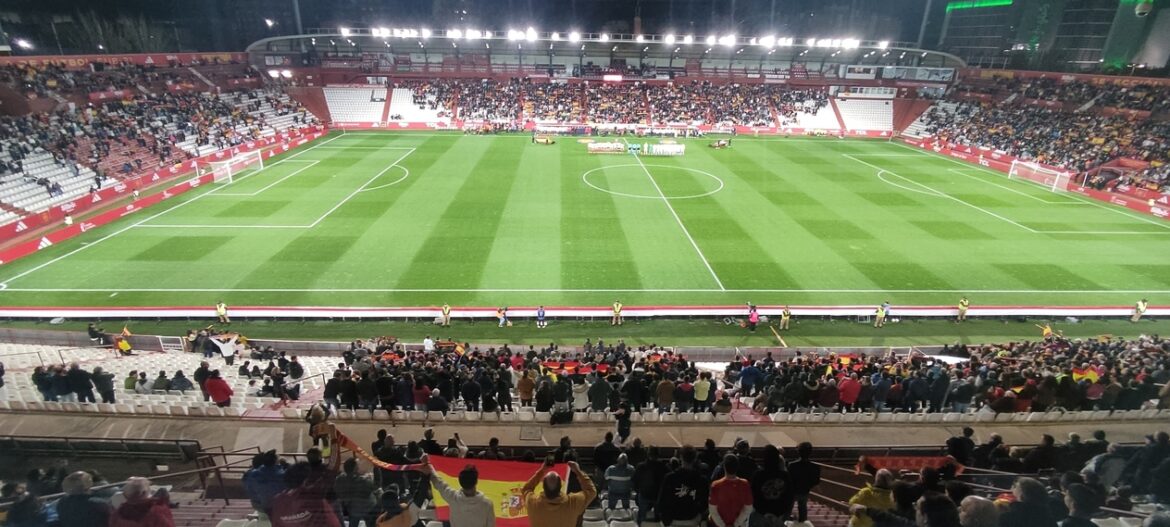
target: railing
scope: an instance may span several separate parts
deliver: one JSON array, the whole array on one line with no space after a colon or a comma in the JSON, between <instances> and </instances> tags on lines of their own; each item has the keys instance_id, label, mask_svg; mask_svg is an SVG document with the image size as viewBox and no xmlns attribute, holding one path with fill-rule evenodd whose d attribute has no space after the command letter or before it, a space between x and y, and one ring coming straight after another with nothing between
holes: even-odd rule
<instances>
[{"instance_id":1,"label":"railing","mask_svg":"<svg viewBox=\"0 0 1170 527\"><path fill-rule=\"evenodd\" d=\"M20 436L6 435L0 437L0 446L5 452L48 455L66 455L102 458L107 457L123 458L138 454L149 455L154 458L162 455L173 456L183 461L189 461L195 458L200 450L199 442L192 440L145 439L123 438L74 438L54 436Z\"/></svg>"},{"instance_id":2,"label":"railing","mask_svg":"<svg viewBox=\"0 0 1170 527\"><path fill-rule=\"evenodd\" d=\"M1015 473L972 467L965 467L964 472L978 472L978 475L973 474L969 476L981 478L988 477L1011 477L1013 483L1015 478L1024 477L1041 477L1037 474L1023 473ZM963 482L975 489L991 494L1011 493L1011 489L972 481ZM846 473L853 478L869 477L867 473L857 474L854 469L818 462L812 463L826 470ZM1099 509L1106 513L1121 516L1144 518L1150 514L1138 512L1104 507ZM833 480L822 476L822 482L837 488L848 490L854 493L862 489L860 487L839 481ZM811 493L816 497L832 505L848 510L849 504L823 494Z\"/></svg>"},{"instance_id":3,"label":"railing","mask_svg":"<svg viewBox=\"0 0 1170 527\"><path fill-rule=\"evenodd\" d=\"M225 505L230 505L230 501L226 496L222 475L223 470L247 463L250 467L251 457L227 464L202 467L190 470L158 475L150 477L151 483L194 475L199 475L202 487L205 494L207 489L206 480L208 473L214 472L219 484ZM126 484L128 480L91 487L91 492L112 488L119 488ZM36 497L43 502L47 502L64 497L65 492ZM7 510L16 500L10 499L0 501L0 510Z\"/></svg>"}]
</instances>

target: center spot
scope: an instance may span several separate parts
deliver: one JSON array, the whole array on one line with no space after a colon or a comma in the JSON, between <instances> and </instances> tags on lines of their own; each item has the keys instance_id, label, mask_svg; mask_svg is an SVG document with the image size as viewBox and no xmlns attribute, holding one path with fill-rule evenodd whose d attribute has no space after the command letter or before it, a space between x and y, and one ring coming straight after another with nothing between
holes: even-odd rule
<instances>
[{"instance_id":1,"label":"center spot","mask_svg":"<svg viewBox=\"0 0 1170 527\"><path fill-rule=\"evenodd\" d=\"M623 197L642 199L691 199L709 196L723 189L724 183L720 178L708 172L692 168L668 165L629 163L596 168L583 173L582 178L585 184L596 190ZM647 173L653 176L653 182Z\"/></svg>"}]
</instances>

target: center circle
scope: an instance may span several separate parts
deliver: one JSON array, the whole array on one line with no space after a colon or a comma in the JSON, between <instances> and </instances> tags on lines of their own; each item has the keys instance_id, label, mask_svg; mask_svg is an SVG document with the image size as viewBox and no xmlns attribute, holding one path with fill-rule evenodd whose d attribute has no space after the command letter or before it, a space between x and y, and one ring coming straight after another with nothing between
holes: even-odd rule
<instances>
[{"instance_id":1,"label":"center circle","mask_svg":"<svg viewBox=\"0 0 1170 527\"><path fill-rule=\"evenodd\" d=\"M723 189L724 183L722 179L708 172L702 170L686 167L667 165L635 163L627 163L595 168L584 173L581 178L586 185L596 190L618 196L641 199L689 199L705 197L716 193ZM669 194L655 192L648 194L638 194L621 192L603 188L590 181L590 175L597 172L616 168L636 168L640 177L647 177L646 172L655 173L650 168L691 172L712 179L717 185L714 189L701 193L674 196Z\"/></svg>"}]
</instances>

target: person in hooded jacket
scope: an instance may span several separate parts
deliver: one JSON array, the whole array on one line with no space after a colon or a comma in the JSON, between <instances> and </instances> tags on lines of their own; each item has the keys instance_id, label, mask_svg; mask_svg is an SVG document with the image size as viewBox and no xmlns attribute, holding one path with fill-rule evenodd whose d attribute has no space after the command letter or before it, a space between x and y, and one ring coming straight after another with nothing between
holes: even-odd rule
<instances>
[{"instance_id":1,"label":"person in hooded jacket","mask_svg":"<svg viewBox=\"0 0 1170 527\"><path fill-rule=\"evenodd\" d=\"M780 451L775 445L767 445L764 449L762 467L750 478L750 482L753 494L753 520L752 524L761 527L781 527L785 525L785 521L792 508L793 503L790 476Z\"/></svg>"}]
</instances>

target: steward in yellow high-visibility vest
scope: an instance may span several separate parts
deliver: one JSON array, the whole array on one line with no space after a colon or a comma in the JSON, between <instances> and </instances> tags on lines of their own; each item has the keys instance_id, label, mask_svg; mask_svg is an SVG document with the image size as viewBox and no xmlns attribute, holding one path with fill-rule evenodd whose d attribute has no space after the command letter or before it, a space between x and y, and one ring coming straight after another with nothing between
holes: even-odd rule
<instances>
[{"instance_id":1,"label":"steward in yellow high-visibility vest","mask_svg":"<svg viewBox=\"0 0 1170 527\"><path fill-rule=\"evenodd\" d=\"M441 309L441 320L442 318L441 326L450 326L450 321L451 307L445 303Z\"/></svg>"},{"instance_id":2,"label":"steward in yellow high-visibility vest","mask_svg":"<svg viewBox=\"0 0 1170 527\"><path fill-rule=\"evenodd\" d=\"M969 306L969 301L966 297L962 297L958 304L958 316L956 320L959 322L965 321L967 317L967 313Z\"/></svg>"},{"instance_id":3,"label":"steward in yellow high-visibility vest","mask_svg":"<svg viewBox=\"0 0 1170 527\"><path fill-rule=\"evenodd\" d=\"M611 321L611 325L622 325L622 312L623 304L619 301L615 301L612 306L613 312L612 320Z\"/></svg>"}]
</instances>

